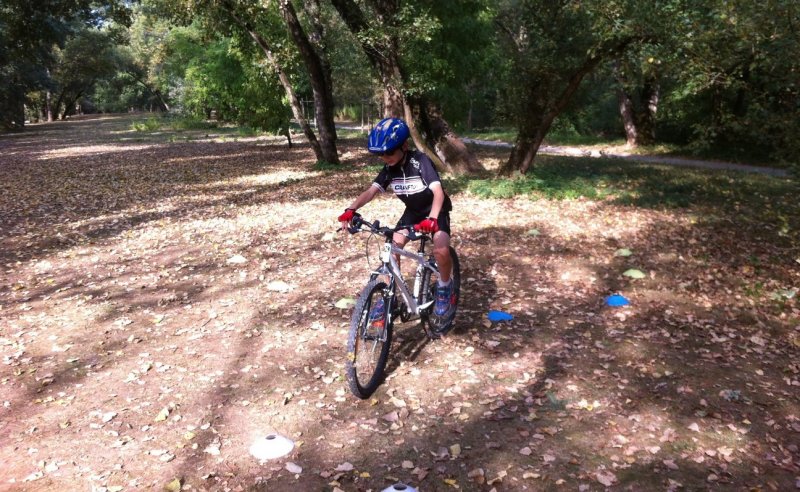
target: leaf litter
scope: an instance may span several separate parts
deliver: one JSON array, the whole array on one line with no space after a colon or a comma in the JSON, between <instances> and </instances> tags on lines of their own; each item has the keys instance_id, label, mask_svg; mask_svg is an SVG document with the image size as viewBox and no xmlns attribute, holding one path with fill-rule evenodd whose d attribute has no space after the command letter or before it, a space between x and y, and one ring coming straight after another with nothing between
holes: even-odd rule
<instances>
[{"instance_id":1,"label":"leaf litter","mask_svg":"<svg viewBox=\"0 0 800 492\"><path fill-rule=\"evenodd\" d=\"M452 187L454 242L462 261L462 301L456 329L442 340L426 343L415 322L397 324L387 380L368 402L351 397L342 376L350 307L368 274L363 237L336 234L335 216L373 178L364 150L346 141L348 174L314 171L312 154L304 147L289 149L268 140L127 143L128 116L36 127L21 138L2 138L0 328L2 431L0 482L12 488L31 481L40 490L155 488L233 490L259 485L268 489L380 490L399 481L427 490L482 487L544 489L565 485L575 488L706 488L712 483L733 488L792 489L800 475L798 396L800 388L797 247L776 228L723 209L644 209L588 200L481 199ZM287 458L258 464L247 452L253 437L275 429L298 444ZM363 213L389 223L400 213L397 202L377 199ZM623 288L633 304L621 310L603 310L600 299ZM508 322L484 324L491 309L514 315ZM640 275L624 279L632 251Z\"/></svg>"}]
</instances>

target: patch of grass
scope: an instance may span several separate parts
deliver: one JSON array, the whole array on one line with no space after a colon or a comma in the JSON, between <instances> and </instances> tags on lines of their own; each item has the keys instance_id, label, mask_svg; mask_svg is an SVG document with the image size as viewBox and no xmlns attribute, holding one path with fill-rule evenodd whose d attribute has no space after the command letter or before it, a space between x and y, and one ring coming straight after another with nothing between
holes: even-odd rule
<instances>
[{"instance_id":1,"label":"patch of grass","mask_svg":"<svg viewBox=\"0 0 800 492\"><path fill-rule=\"evenodd\" d=\"M341 170L346 167L349 168L349 166L344 166L340 164L336 164L332 163L322 160L317 160L313 166L313 170L318 171L328 172L333 171L337 171Z\"/></svg>"},{"instance_id":2,"label":"patch of grass","mask_svg":"<svg viewBox=\"0 0 800 492\"><path fill-rule=\"evenodd\" d=\"M171 127L176 131L195 130L203 130L214 129L218 127L217 122L209 121L195 117L179 117L174 119L170 123Z\"/></svg>"},{"instance_id":3,"label":"patch of grass","mask_svg":"<svg viewBox=\"0 0 800 492\"><path fill-rule=\"evenodd\" d=\"M448 189L468 192L483 198L510 198L518 196L563 200L583 197L598 200L612 200L616 203L649 208L683 208L695 205L718 206L736 208L747 202L752 210L768 211L771 215L788 213L793 207L790 197L797 193L797 186L790 181L750 174L661 166L644 165L633 162L610 159L590 159L555 156L541 156L532 170L526 176L510 178L460 176L447 179ZM791 222L785 218L782 223Z\"/></svg>"},{"instance_id":4,"label":"patch of grass","mask_svg":"<svg viewBox=\"0 0 800 492\"><path fill-rule=\"evenodd\" d=\"M545 137L544 145L563 146L622 146L626 143L624 139L609 139L608 137L591 135L583 135L572 133L550 133Z\"/></svg>"},{"instance_id":5,"label":"patch of grass","mask_svg":"<svg viewBox=\"0 0 800 492\"><path fill-rule=\"evenodd\" d=\"M142 121L135 121L131 123L131 129L138 132L149 132L158 131L161 127L161 120L155 117L151 117L147 119Z\"/></svg>"},{"instance_id":6,"label":"patch of grass","mask_svg":"<svg viewBox=\"0 0 800 492\"><path fill-rule=\"evenodd\" d=\"M364 131L358 130L345 129L339 128L337 131L337 136L341 139L353 139L364 145L367 139L367 135Z\"/></svg>"},{"instance_id":7,"label":"patch of grass","mask_svg":"<svg viewBox=\"0 0 800 492\"><path fill-rule=\"evenodd\" d=\"M625 148L625 152L634 155L645 155L666 156L695 159L725 161L743 164L767 166L788 169L796 168L800 175L800 164L782 161L770 156L770 152L766 149L730 144L726 145L706 146L695 144L682 145L673 143L656 143L656 144L631 148ZM626 145L625 139L620 137L614 138L602 135L582 135L570 130L562 131L554 129L546 135L543 144L553 146L589 146L609 148L619 148ZM465 131L459 136L480 140L499 141L512 144L516 141L517 131L510 127L490 127Z\"/></svg>"},{"instance_id":8,"label":"patch of grass","mask_svg":"<svg viewBox=\"0 0 800 492\"><path fill-rule=\"evenodd\" d=\"M237 129L237 133L242 137L253 137L259 135L260 131L258 129L248 126L238 126Z\"/></svg>"},{"instance_id":9,"label":"patch of grass","mask_svg":"<svg viewBox=\"0 0 800 492\"><path fill-rule=\"evenodd\" d=\"M593 145L601 145L616 146L625 144L624 139L610 139L604 136L586 135L582 135L571 132L550 132L547 136L544 143L546 145L568 145L572 146ZM515 128L495 127L490 127L466 131L459 136L481 140L500 141L507 143L513 144L517 136L517 132Z\"/></svg>"},{"instance_id":10,"label":"patch of grass","mask_svg":"<svg viewBox=\"0 0 800 492\"><path fill-rule=\"evenodd\" d=\"M513 143L517 135L517 131L512 128L492 127L490 128L482 128L463 132L460 136L480 140L497 140L509 143Z\"/></svg>"}]
</instances>

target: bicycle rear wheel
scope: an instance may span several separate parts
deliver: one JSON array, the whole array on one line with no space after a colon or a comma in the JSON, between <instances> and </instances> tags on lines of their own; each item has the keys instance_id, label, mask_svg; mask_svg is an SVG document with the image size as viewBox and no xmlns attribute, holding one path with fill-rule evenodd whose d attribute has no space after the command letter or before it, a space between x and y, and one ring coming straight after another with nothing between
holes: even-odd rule
<instances>
[{"instance_id":1,"label":"bicycle rear wheel","mask_svg":"<svg viewBox=\"0 0 800 492\"><path fill-rule=\"evenodd\" d=\"M392 333L392 317L390 316L393 303L391 299L387 298L387 283L373 279L364 288L358 298L352 315L347 346L347 358L345 366L346 374L349 386L353 394L359 398L366 399L375 391L382 381L391 343ZM383 323L377 323L370 320L370 314L374 306L378 305L379 299L383 299Z\"/></svg>"},{"instance_id":2,"label":"bicycle rear wheel","mask_svg":"<svg viewBox=\"0 0 800 492\"><path fill-rule=\"evenodd\" d=\"M429 337L438 338L450 331L453 326L460 297L460 262L457 254L454 248L450 246L450 251L452 263L452 269L451 276L453 284L453 290L455 298L455 304L451 313L445 317L436 316L433 312L433 307L428 315L421 317ZM438 283L438 274L425 270L423 277L422 284L424 289L420 304L435 300L437 283Z\"/></svg>"}]
</instances>

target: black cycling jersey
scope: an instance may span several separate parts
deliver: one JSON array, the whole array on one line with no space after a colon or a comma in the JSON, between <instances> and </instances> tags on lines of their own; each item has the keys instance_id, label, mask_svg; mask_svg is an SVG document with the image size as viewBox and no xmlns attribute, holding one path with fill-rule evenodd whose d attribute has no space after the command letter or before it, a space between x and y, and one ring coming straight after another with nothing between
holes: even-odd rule
<instances>
[{"instance_id":1,"label":"black cycling jersey","mask_svg":"<svg viewBox=\"0 0 800 492\"><path fill-rule=\"evenodd\" d=\"M373 186L377 186L382 191L393 191L397 197L405 203L407 210L417 215L424 217L430 214L433 201L433 193L429 186L433 183L440 182L440 178L431 160L424 153L414 150L409 150L406 154L403 162L391 166L385 165L373 182ZM452 205L449 197L445 192L445 198L441 212L450 212Z\"/></svg>"}]
</instances>

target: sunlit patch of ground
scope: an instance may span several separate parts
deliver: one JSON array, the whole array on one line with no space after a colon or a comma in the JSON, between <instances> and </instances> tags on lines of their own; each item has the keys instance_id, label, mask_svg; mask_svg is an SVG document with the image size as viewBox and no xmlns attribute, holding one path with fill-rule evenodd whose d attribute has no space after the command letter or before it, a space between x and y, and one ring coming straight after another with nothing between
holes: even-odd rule
<instances>
[{"instance_id":1,"label":"sunlit patch of ground","mask_svg":"<svg viewBox=\"0 0 800 492\"><path fill-rule=\"evenodd\" d=\"M60 159L68 157L85 157L86 155L122 152L134 152L155 147L152 145L110 145L105 145L76 146L56 149L43 152L38 158L40 160L45 160Z\"/></svg>"},{"instance_id":2,"label":"sunlit patch of ground","mask_svg":"<svg viewBox=\"0 0 800 492\"><path fill-rule=\"evenodd\" d=\"M417 322L397 324L387 380L370 400L357 400L347 391L343 367L350 311L334 307L337 300L356 296L371 271L365 256L366 236L336 233L336 216L374 176L359 166L346 173L313 171L311 151L258 147L242 142L195 142L124 152L36 161L53 143L15 149L0 201L5 226L0 232L0 349L4 370L0 378L0 487L14 490L161 489L175 480L194 490L380 490L399 480L425 490L605 490L792 489L798 477L799 312L795 299L769 297L799 279L794 256L769 247L777 231L761 231L758 240L734 217L711 224L699 222L706 210L658 210L616 206L605 201L491 200L454 193L453 230L463 269L462 299L456 330L441 341L426 341ZM261 464L248 453L249 445L270 431L287 435L298 445L290 457ZM397 200L384 195L361 211L369 219L393 224L400 212ZM622 292L632 304L618 310L605 305L606 295ZM513 313L513 321L491 324L485 316L490 308ZM632 280L621 273L638 268L646 277ZM353 161L366 160L364 151L347 148ZM372 240L368 247L374 263L380 241ZM759 254L770 262L748 262Z\"/></svg>"}]
</instances>

